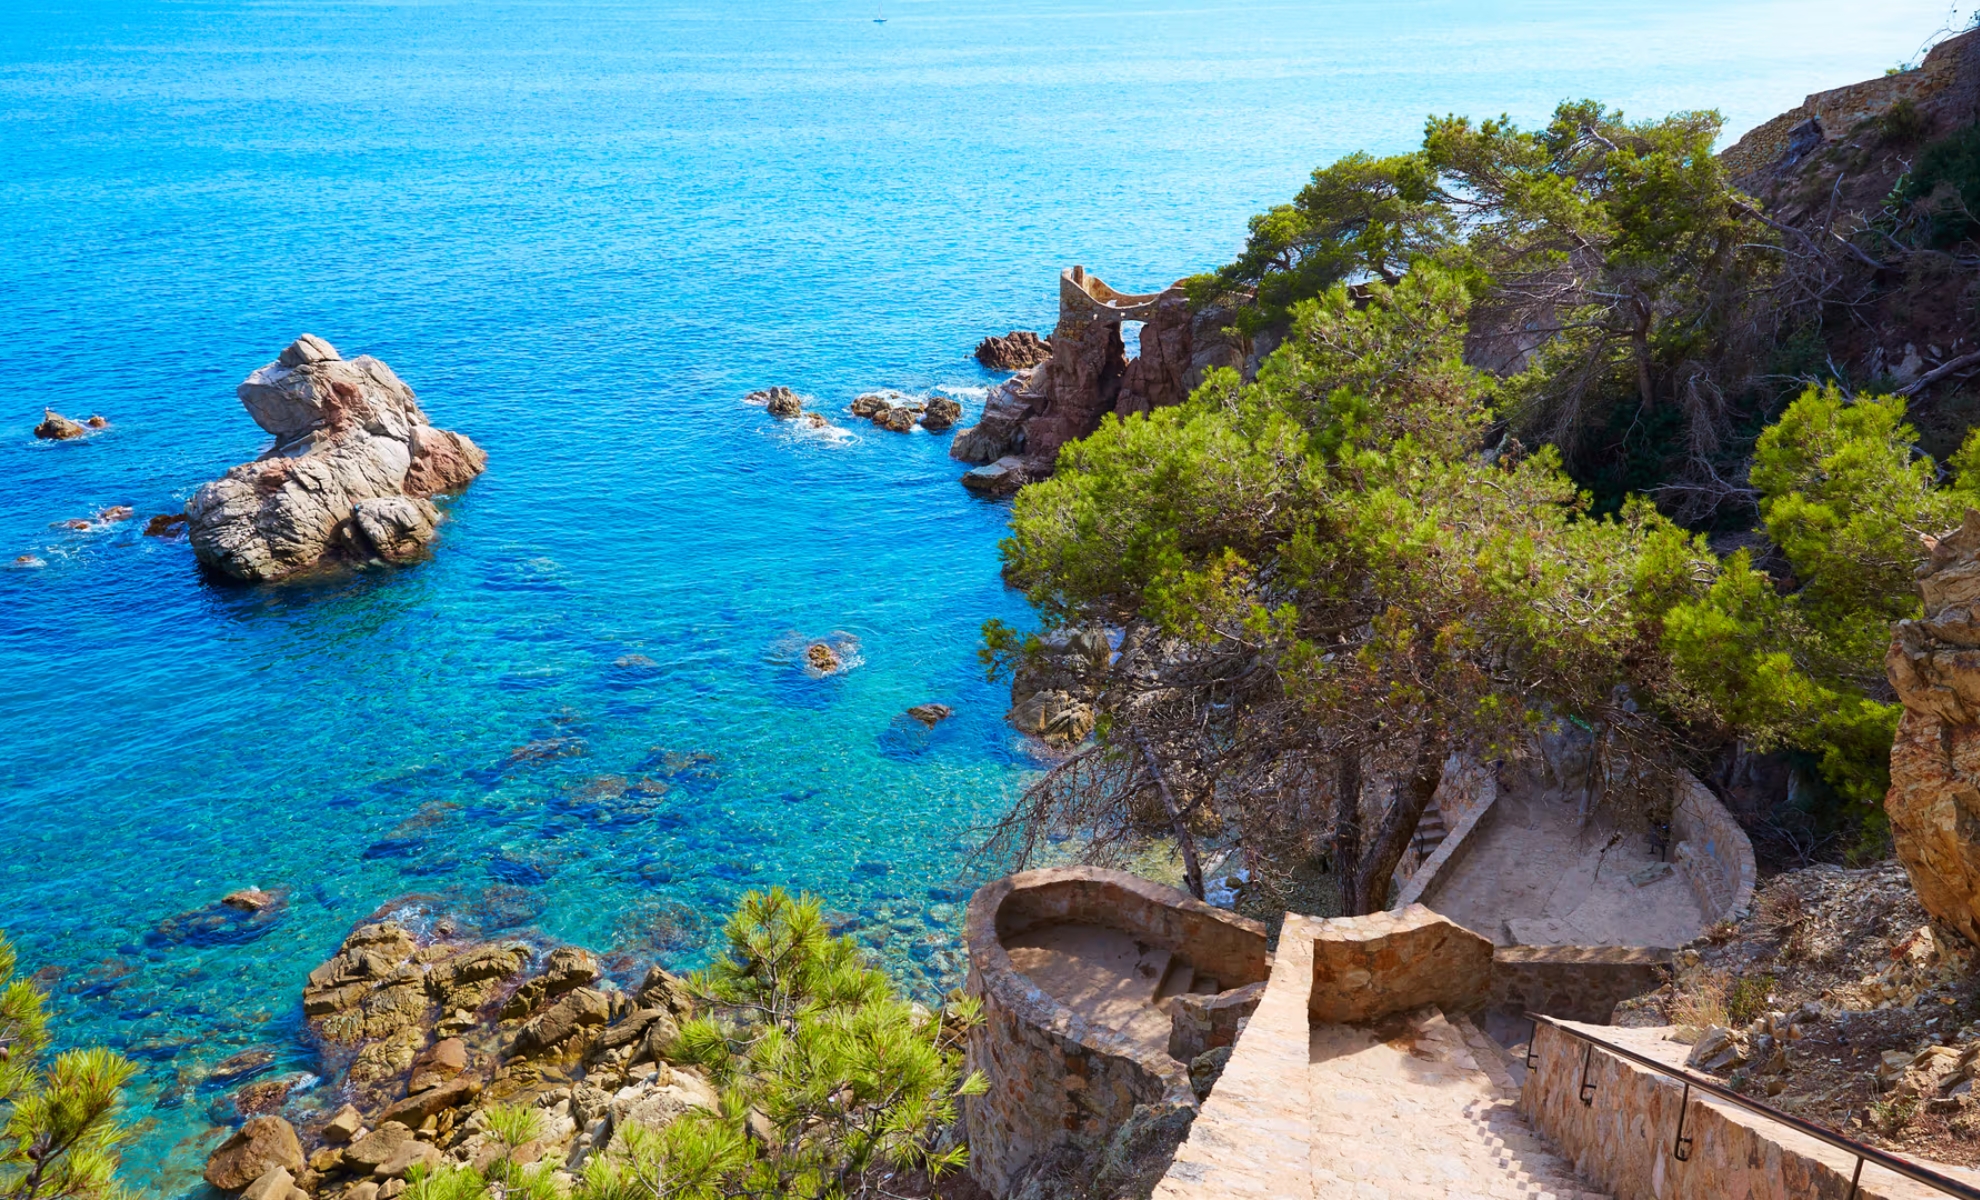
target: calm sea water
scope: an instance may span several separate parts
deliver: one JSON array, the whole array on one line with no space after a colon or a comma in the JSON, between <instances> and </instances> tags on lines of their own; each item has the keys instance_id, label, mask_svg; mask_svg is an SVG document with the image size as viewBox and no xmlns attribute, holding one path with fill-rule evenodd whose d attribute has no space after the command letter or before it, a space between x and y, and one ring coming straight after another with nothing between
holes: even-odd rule
<instances>
[{"instance_id":1,"label":"calm sea water","mask_svg":"<svg viewBox=\"0 0 1980 1200\"><path fill-rule=\"evenodd\" d=\"M46 566L0 571L0 920L51 987L67 1041L111 1043L143 1059L130 1171L149 1196L190 1195L215 1131L210 1064L260 1045L302 1071L298 985L355 921L415 893L479 923L691 966L739 892L776 882L817 892L919 992L947 985L968 832L1010 796L1035 761L999 722L1004 696L981 680L972 652L984 618L1025 619L995 568L1006 509L965 496L940 436L894 436L843 418L849 437L797 436L739 401L749 389L787 383L831 414L871 387L943 388L973 404L991 379L966 357L982 334L1051 324L1058 268L1080 261L1123 288L1150 288L1228 257L1249 214L1290 194L1311 168L1353 148L1404 149L1433 110L1539 118L1563 97L1597 96L1638 115L1716 105L1736 129L1910 56L1946 14L1933 3L1673 2L1653 6L1389 0L1301 5L892 2L882 25L862 3L295 3L282 0L10 0L0 17L0 559L31 554ZM417 389L436 423L467 432L491 453L491 470L458 502L430 564L306 586L236 588L201 578L185 545L140 537L141 523L265 444L232 395L236 382L303 330L384 359ZM290 891L280 918L253 926L179 919L243 884ZM791 659L802 637L856 638L857 667L813 681ZM42 405L113 422L87 443L40 445L28 435ZM924 700L953 704L957 717L922 737L898 716ZM82 534L52 523L130 504L141 520Z\"/></svg>"}]
</instances>

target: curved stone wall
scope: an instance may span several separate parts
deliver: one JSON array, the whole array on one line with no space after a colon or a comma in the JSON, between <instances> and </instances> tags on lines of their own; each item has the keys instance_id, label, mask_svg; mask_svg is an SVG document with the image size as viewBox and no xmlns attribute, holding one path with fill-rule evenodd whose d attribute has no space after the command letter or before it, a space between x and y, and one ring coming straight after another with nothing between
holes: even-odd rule
<instances>
[{"instance_id":1,"label":"curved stone wall","mask_svg":"<svg viewBox=\"0 0 1980 1200\"><path fill-rule=\"evenodd\" d=\"M1186 1045L1217 1045L1218 1034L1235 1037L1232 1006L1257 999L1252 985L1264 980L1271 969L1264 926L1204 904L1183 892L1121 872L1089 867L1041 869L1007 877L979 889L969 905L965 935L969 958L968 991L983 1003L984 1021L969 1037L968 1061L990 1084L987 1094L965 1101L971 1172L993 1195L1006 1195L1028 1165L1063 1144L1097 1151L1140 1105L1197 1108L1186 1064L1144 1039L1090 1020L1039 986L1013 964L1005 940L1054 925L1095 927L1127 934L1140 944L1158 947L1217 979L1222 991L1189 1007L1189 1029L1173 1040ZM1226 1020L1208 1020L1205 1012L1222 1012Z\"/></svg>"}]
</instances>

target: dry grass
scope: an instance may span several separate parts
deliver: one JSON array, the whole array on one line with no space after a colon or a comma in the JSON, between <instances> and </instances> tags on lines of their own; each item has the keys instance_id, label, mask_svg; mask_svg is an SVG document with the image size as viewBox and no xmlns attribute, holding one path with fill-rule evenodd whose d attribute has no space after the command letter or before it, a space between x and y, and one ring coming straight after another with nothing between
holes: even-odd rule
<instances>
[{"instance_id":1,"label":"dry grass","mask_svg":"<svg viewBox=\"0 0 1980 1200\"><path fill-rule=\"evenodd\" d=\"M1728 1025L1730 1020L1727 1007L1728 977L1723 973L1700 967L1680 969L1672 985L1672 995L1668 1005L1668 1018L1686 1037L1694 1040L1708 1028Z\"/></svg>"}]
</instances>

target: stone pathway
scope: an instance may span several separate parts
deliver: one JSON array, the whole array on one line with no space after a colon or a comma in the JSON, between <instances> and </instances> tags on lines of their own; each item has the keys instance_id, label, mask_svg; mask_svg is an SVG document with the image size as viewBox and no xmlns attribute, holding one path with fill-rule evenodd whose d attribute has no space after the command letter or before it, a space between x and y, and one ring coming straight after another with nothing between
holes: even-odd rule
<instances>
[{"instance_id":1,"label":"stone pathway","mask_svg":"<svg viewBox=\"0 0 1980 1200\"><path fill-rule=\"evenodd\" d=\"M1498 1051L1466 1020L1449 1021L1435 1008L1425 1008L1368 1026L1314 1025L1310 1031L1308 1081L1311 1133L1309 1145L1313 1198L1323 1200L1608 1200L1603 1194L1587 1188L1517 1112L1510 1078Z\"/></svg>"}]
</instances>

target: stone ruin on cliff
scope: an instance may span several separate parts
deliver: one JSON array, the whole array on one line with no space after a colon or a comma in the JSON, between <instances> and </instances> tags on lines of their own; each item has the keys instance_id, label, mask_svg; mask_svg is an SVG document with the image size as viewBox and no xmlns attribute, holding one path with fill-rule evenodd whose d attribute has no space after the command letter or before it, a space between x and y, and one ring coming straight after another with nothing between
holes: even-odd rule
<instances>
[{"instance_id":1,"label":"stone ruin on cliff","mask_svg":"<svg viewBox=\"0 0 1980 1200\"><path fill-rule=\"evenodd\" d=\"M1076 265L1060 273L1059 318L1049 341L1050 357L1032 369L1018 373L990 393L980 422L957 433L949 453L961 462L985 464L963 476L964 485L983 494L1005 494L1052 471L1061 446L1092 433L1108 413L1124 416L1182 403L1210 371L1219 367L1246 369L1257 361L1253 346L1222 329L1230 314L1218 308L1192 312L1181 281L1155 293L1126 294ZM1128 358L1122 327L1125 322L1142 322L1139 356Z\"/></svg>"}]
</instances>

